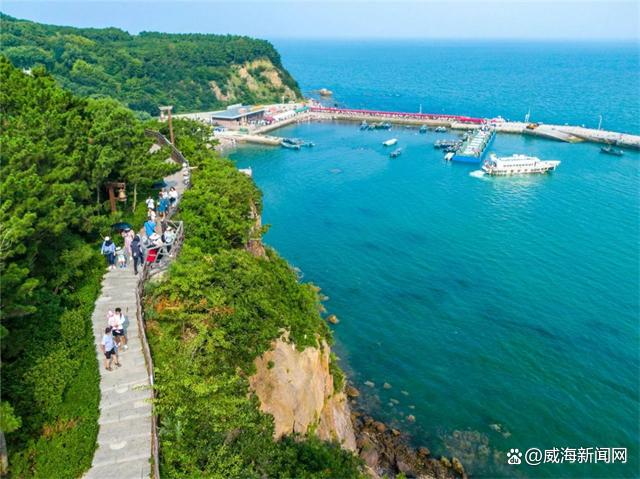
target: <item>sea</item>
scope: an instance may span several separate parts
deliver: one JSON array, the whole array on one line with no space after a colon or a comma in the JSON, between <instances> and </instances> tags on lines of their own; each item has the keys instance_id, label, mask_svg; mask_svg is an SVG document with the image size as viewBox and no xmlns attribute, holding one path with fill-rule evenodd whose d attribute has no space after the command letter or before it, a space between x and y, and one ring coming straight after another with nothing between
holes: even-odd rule
<instances>
[{"instance_id":1,"label":"sea","mask_svg":"<svg viewBox=\"0 0 640 479\"><path fill-rule=\"evenodd\" d=\"M459 136L454 132L421 134L416 128L395 126L389 131L360 131L357 124L323 122L291 125L275 133L314 142L315 146L297 151L276 147L242 146L228 153L239 167L252 167L254 179L265 195L263 222L270 226L264 240L301 271L301 280L321 286L327 311L340 319L333 328L339 362L361 393L360 404L368 413L405 432L414 446L427 446L433 455L457 456L474 477L581 478L640 477L640 249L640 153L627 150L621 158L600 153L598 144L570 144L516 135L498 134L490 150L499 155L525 153L562 162L556 172L545 176L487 178L476 165L446 163L433 142ZM637 44L621 43L362 41L277 40L273 42L305 95L314 96L320 87L334 91L330 104L348 107L523 119L528 112L532 121L583 125L640 134L640 63ZM392 159L382 141L397 137L402 156Z\"/></svg>"}]
</instances>

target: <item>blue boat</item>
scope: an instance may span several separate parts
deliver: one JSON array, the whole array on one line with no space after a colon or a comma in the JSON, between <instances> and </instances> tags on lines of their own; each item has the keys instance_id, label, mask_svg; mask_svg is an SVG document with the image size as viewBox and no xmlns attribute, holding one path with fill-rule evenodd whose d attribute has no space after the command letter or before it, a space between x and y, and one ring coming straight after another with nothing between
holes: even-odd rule
<instances>
[{"instance_id":1,"label":"blue boat","mask_svg":"<svg viewBox=\"0 0 640 479\"><path fill-rule=\"evenodd\" d=\"M493 141L495 137L495 133L493 130L486 128L481 128L472 133L456 151L451 161L477 164L481 163L490 145Z\"/></svg>"},{"instance_id":2,"label":"blue boat","mask_svg":"<svg viewBox=\"0 0 640 479\"><path fill-rule=\"evenodd\" d=\"M427 127L426 125L422 125L419 130L419 133L423 134L427 132Z\"/></svg>"}]
</instances>

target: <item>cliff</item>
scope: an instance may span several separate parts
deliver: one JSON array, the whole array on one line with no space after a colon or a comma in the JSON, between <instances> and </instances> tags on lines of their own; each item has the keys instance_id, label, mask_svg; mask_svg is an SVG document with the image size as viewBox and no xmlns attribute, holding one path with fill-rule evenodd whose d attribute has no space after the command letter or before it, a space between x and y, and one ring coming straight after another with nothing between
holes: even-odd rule
<instances>
[{"instance_id":1,"label":"cliff","mask_svg":"<svg viewBox=\"0 0 640 479\"><path fill-rule=\"evenodd\" d=\"M201 34L171 34L148 32L133 35L116 28L77 28L41 24L0 14L0 53L6 56L18 67L28 69L43 65L62 86L77 94L85 96L107 96L116 98L134 110L157 116L159 104L174 104L174 112L206 111L220 108L231 103L281 102L283 98L295 99L301 96L297 83L282 65L278 52L269 42L244 36Z\"/></svg>"},{"instance_id":2,"label":"cliff","mask_svg":"<svg viewBox=\"0 0 640 479\"><path fill-rule=\"evenodd\" d=\"M299 351L286 333L272 343L272 348L254 360L256 373L249 378L250 387L260 399L260 410L273 416L275 426L274 439L294 433L305 435L314 431L320 439L338 441L345 449L356 451L356 442L351 419L351 413L345 393L334 388L334 379L329 369L330 359L330 348L323 339L320 348L308 347Z\"/></svg>"}]
</instances>

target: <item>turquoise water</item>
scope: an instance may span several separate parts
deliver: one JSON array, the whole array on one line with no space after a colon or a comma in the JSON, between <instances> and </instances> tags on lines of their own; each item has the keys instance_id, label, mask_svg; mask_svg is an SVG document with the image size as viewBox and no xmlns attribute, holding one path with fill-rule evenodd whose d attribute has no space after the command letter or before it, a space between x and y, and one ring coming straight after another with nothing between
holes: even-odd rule
<instances>
[{"instance_id":1,"label":"turquoise water","mask_svg":"<svg viewBox=\"0 0 640 479\"><path fill-rule=\"evenodd\" d=\"M601 114L603 128L632 133L640 133L640 49L636 43L557 43L439 41L349 41L280 40L273 42L281 54L285 65L297 80L306 95L324 87L334 91L334 102L349 107L407 111L418 111L421 103L424 112L462 114L486 117L501 116L521 121L529 110L532 121L597 127Z\"/></svg>"},{"instance_id":2,"label":"turquoise water","mask_svg":"<svg viewBox=\"0 0 640 479\"><path fill-rule=\"evenodd\" d=\"M594 144L568 144L508 135L498 135L491 149L499 154L526 153L563 162L551 176L487 179L476 174L477 167L445 163L432 141L452 134L420 133L398 126L390 132L360 132L355 124L317 123L287 127L278 134L314 140L315 148L294 151L277 148L241 147L231 154L240 167L252 166L256 182L264 192L264 221L272 226L265 239L330 297L325 307L342 321L334 327L338 356L363 395L363 402L373 414L409 432L416 445L427 445L433 452L457 455L477 477L639 477L639 292L639 153L628 152L623 158L602 155ZM506 465L506 450L536 448L629 447L628 464L586 464ZM404 152L398 159L390 159L381 141L396 136ZM327 76L315 81L338 91ZM332 79L345 86L350 77ZM406 420L408 414L416 416L414 424ZM376 72L374 61L367 67Z\"/></svg>"}]
</instances>

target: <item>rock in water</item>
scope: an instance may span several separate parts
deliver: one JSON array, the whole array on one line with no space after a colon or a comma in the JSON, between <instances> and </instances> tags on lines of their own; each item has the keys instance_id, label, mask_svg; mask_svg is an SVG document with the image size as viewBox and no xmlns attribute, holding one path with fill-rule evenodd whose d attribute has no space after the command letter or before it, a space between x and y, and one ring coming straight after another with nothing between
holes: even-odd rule
<instances>
[{"instance_id":1,"label":"rock in water","mask_svg":"<svg viewBox=\"0 0 640 479\"><path fill-rule=\"evenodd\" d=\"M454 471L461 476L465 475L464 474L464 468L460 460L455 457L453 457L451 461Z\"/></svg>"},{"instance_id":2,"label":"rock in water","mask_svg":"<svg viewBox=\"0 0 640 479\"><path fill-rule=\"evenodd\" d=\"M339 322L339 321L335 314L333 314L327 317L327 321L333 324L338 324Z\"/></svg>"},{"instance_id":3,"label":"rock in water","mask_svg":"<svg viewBox=\"0 0 640 479\"><path fill-rule=\"evenodd\" d=\"M367 386L372 388L375 387L375 383L374 383L371 381L366 381L363 383Z\"/></svg>"},{"instance_id":4,"label":"rock in water","mask_svg":"<svg viewBox=\"0 0 640 479\"><path fill-rule=\"evenodd\" d=\"M389 383L385 382L383 385L383 388L386 389L391 389L392 387Z\"/></svg>"},{"instance_id":5,"label":"rock in water","mask_svg":"<svg viewBox=\"0 0 640 479\"><path fill-rule=\"evenodd\" d=\"M386 426L382 423L377 421L373 423L375 428L379 433L382 433L386 431Z\"/></svg>"},{"instance_id":6,"label":"rock in water","mask_svg":"<svg viewBox=\"0 0 640 479\"><path fill-rule=\"evenodd\" d=\"M408 396L409 394L407 391L403 390L401 390L401 394L406 395L404 396Z\"/></svg>"},{"instance_id":7,"label":"rock in water","mask_svg":"<svg viewBox=\"0 0 640 479\"><path fill-rule=\"evenodd\" d=\"M345 390L346 394L350 397L355 398L360 396L360 393L355 387L348 385Z\"/></svg>"},{"instance_id":8,"label":"rock in water","mask_svg":"<svg viewBox=\"0 0 640 479\"><path fill-rule=\"evenodd\" d=\"M407 421L411 422L411 423L415 422L416 419L414 415L408 415L407 417Z\"/></svg>"},{"instance_id":9,"label":"rock in water","mask_svg":"<svg viewBox=\"0 0 640 479\"><path fill-rule=\"evenodd\" d=\"M420 447L418 450L419 455L426 457L430 455L430 451L428 448L424 447Z\"/></svg>"}]
</instances>

